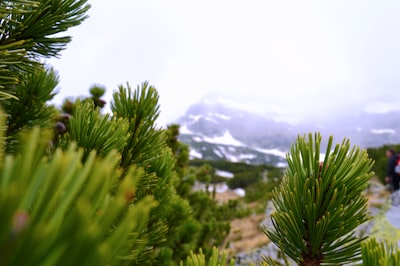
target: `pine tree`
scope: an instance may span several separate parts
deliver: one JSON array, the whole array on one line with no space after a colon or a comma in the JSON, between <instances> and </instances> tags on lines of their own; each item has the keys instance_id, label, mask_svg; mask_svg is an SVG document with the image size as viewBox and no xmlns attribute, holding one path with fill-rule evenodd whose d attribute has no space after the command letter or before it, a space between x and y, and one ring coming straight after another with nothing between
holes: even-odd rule
<instances>
[{"instance_id":1,"label":"pine tree","mask_svg":"<svg viewBox=\"0 0 400 266\"><path fill-rule=\"evenodd\" d=\"M200 250L207 256L212 256L213 247L217 246L221 247L230 230L230 220L233 218L227 210L232 210L230 203L219 204L208 190L208 186L211 180L212 167L208 164L204 164L199 167L189 167L189 147L178 140L179 132L179 125L173 124L168 126L166 132L168 137L167 142L176 160L175 169L178 179L175 186L179 195L189 201L192 212L193 220L190 224L190 227L186 227L181 233L183 235L188 235L192 236L193 244L191 249L195 251ZM196 181L206 183L206 191L191 191Z\"/></svg>"},{"instance_id":2,"label":"pine tree","mask_svg":"<svg viewBox=\"0 0 400 266\"><path fill-rule=\"evenodd\" d=\"M7 124L7 135L9 139L6 145L7 150L12 151L15 147L16 135L22 128L30 128L36 125L43 127L52 127L52 120L54 116L54 110L45 104L55 96L54 91L58 83L58 75L50 68L44 67L40 61L43 58L58 56L70 41L71 37L62 34L67 30L82 23L87 17L86 13L89 7L86 0L42 0L38 1L28 0L0 1L0 90L2 97L1 105L8 117Z\"/></svg>"},{"instance_id":3,"label":"pine tree","mask_svg":"<svg viewBox=\"0 0 400 266\"><path fill-rule=\"evenodd\" d=\"M153 195L160 204L152 212L147 230L141 237L149 240L149 247L137 257L138 265L173 265L173 261L178 261L187 255L192 246L192 239L190 235L185 236L180 232L191 226L192 220L191 209L187 201L183 199L177 194L174 186L176 175L174 171L175 165L175 160L167 143L165 131L157 128L155 122L159 115L158 94L154 87L146 82L133 91L128 83L127 87L120 86L118 92L114 93L111 108L116 118L122 118L128 121L130 134L127 143L122 152L121 168L125 169L133 164L143 167L147 175L138 185L138 199L147 195Z\"/></svg>"},{"instance_id":4,"label":"pine tree","mask_svg":"<svg viewBox=\"0 0 400 266\"><path fill-rule=\"evenodd\" d=\"M7 114L7 128L6 135L8 139L6 149L9 151L15 151L17 142L17 135L21 130L31 128L38 126L42 128L52 128L54 125L54 119L56 112L55 108L47 104L55 95L55 89L58 84L59 80L58 76L52 68L36 67L30 72L21 74L21 79L19 83L14 86L14 95L18 98L11 98L2 102L2 106Z\"/></svg>"}]
</instances>

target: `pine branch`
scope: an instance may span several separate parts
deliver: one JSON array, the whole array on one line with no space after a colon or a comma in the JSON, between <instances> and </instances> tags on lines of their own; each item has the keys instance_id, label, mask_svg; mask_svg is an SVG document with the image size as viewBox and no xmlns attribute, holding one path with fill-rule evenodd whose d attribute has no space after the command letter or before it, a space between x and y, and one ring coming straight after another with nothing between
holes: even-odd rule
<instances>
[{"instance_id":1,"label":"pine branch","mask_svg":"<svg viewBox=\"0 0 400 266\"><path fill-rule=\"evenodd\" d=\"M41 65L38 60L41 57L49 57L58 56L70 41L72 37L59 35L70 28L79 25L87 17L86 13L90 6L87 4L87 0L53 0L31 1L16 0L12 1L1 1L0 10L0 88L2 96L9 98L13 93L13 86L18 84L21 79L21 74L33 71L34 68Z\"/></svg>"},{"instance_id":2,"label":"pine branch","mask_svg":"<svg viewBox=\"0 0 400 266\"><path fill-rule=\"evenodd\" d=\"M72 142L76 142L79 146L84 148L83 160L85 160L92 150L96 150L99 155L104 156L113 150L122 151L126 145L127 141L130 136L129 131L128 133L129 127L127 121L121 118L110 118L110 114L101 115L97 108L95 108L93 103L88 102L86 103L78 104L74 113L69 122L69 132L61 137L60 142L62 147L67 147Z\"/></svg>"},{"instance_id":3,"label":"pine branch","mask_svg":"<svg viewBox=\"0 0 400 266\"><path fill-rule=\"evenodd\" d=\"M362 261L364 266L387 265L400 265L400 249L396 243L387 243L383 242L379 243L374 237L362 243Z\"/></svg>"},{"instance_id":4,"label":"pine branch","mask_svg":"<svg viewBox=\"0 0 400 266\"><path fill-rule=\"evenodd\" d=\"M153 86L149 86L146 81L142 86L134 90L127 83L127 89L120 85L118 93L114 93L111 103L111 109L116 117L121 117L129 121L129 130L131 134L128 143L123 152L121 166L124 168L133 163L149 168L153 160L158 157L162 151L166 146L166 138L161 130L156 129L155 122L159 115L158 94L156 90Z\"/></svg>"},{"instance_id":5,"label":"pine branch","mask_svg":"<svg viewBox=\"0 0 400 266\"><path fill-rule=\"evenodd\" d=\"M149 197L133 204L135 185L143 174L143 170L133 167L127 172L123 181L119 183L118 157L116 152L111 152L102 159L97 159L94 152L90 153L85 163L81 163L83 152L72 145L64 152L57 150L50 161L43 155L50 137L43 133L37 127L32 132L26 135L21 145L22 149L17 157L6 155L0 162L0 210L2 214L0 236L0 265L113 265L121 263L121 259L128 255L133 248L138 246L137 237L147 224L150 210L157 204Z\"/></svg>"},{"instance_id":6,"label":"pine branch","mask_svg":"<svg viewBox=\"0 0 400 266\"><path fill-rule=\"evenodd\" d=\"M38 125L45 126L49 126L49 122L53 119L54 112L47 104L55 95L55 89L59 81L59 77L53 69L36 68L34 72L25 74L22 82L15 87L15 96L19 99L11 99L3 102L6 111L9 115L7 123L8 127L7 134L9 136L14 135L21 129L25 127L32 127Z\"/></svg>"},{"instance_id":7,"label":"pine branch","mask_svg":"<svg viewBox=\"0 0 400 266\"><path fill-rule=\"evenodd\" d=\"M178 196L174 187L176 175L174 171L175 165L175 160L171 150L167 146L166 132L157 128L155 122L159 115L158 94L154 87L146 82L133 91L128 83L127 87L120 86L118 92L114 93L111 105L111 109L115 117L127 120L129 124L129 138L122 154L121 166L124 170L131 165L137 165L143 167L146 174L137 187L137 200L151 194L161 204L152 211L147 230L140 235L140 239L149 239L146 249L135 260L135 265L172 265L173 261L177 262L188 253L193 244L193 236L184 236L180 233L190 227L193 220L191 209L187 201Z\"/></svg>"},{"instance_id":8,"label":"pine branch","mask_svg":"<svg viewBox=\"0 0 400 266\"><path fill-rule=\"evenodd\" d=\"M235 265L234 260L232 259L228 262L226 253L224 251L220 256L218 249L215 247L213 247L212 255L207 260L204 254L203 253L202 249L200 249L198 254L194 254L192 251L184 263L182 262L181 261L180 266L207 266L205 265L212 266L222 266L226 265L233 266Z\"/></svg>"},{"instance_id":9,"label":"pine branch","mask_svg":"<svg viewBox=\"0 0 400 266\"><path fill-rule=\"evenodd\" d=\"M351 149L349 141L345 139L342 143L331 150L333 138L329 139L324 161L320 161L320 150L321 136L316 133L314 137L310 134L306 137L298 137L297 142L293 144L287 159L289 166L280 186L274 192L273 203L277 211L271 215L273 229L264 228L266 235L290 257L301 265L335 265L352 262L359 260L361 255L360 244L363 239L356 236L354 232L357 227L369 219L367 212L367 200L362 194L367 186L367 182L373 174L371 170L373 163L368 157L366 151L355 147Z\"/></svg>"}]
</instances>

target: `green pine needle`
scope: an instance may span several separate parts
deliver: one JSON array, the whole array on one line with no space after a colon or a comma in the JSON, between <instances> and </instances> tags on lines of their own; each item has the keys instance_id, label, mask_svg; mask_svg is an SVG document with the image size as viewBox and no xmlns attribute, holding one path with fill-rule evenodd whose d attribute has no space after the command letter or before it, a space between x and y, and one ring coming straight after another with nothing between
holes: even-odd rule
<instances>
[{"instance_id":1,"label":"green pine needle","mask_svg":"<svg viewBox=\"0 0 400 266\"><path fill-rule=\"evenodd\" d=\"M273 202L276 210L271 216L273 228L265 230L266 235L291 258L300 264L305 265L310 262L331 265L356 261L361 258L360 245L361 240L354 233L358 226L369 219L367 211L367 201L362 193L366 187L369 179L373 174L371 170L373 163L368 157L366 152L354 147L350 150L350 143L346 139L332 150L333 137L329 139L324 161L320 161L320 149L321 137L319 133L300 136L292 146L287 157L289 166L280 186L274 192Z\"/></svg>"}]
</instances>

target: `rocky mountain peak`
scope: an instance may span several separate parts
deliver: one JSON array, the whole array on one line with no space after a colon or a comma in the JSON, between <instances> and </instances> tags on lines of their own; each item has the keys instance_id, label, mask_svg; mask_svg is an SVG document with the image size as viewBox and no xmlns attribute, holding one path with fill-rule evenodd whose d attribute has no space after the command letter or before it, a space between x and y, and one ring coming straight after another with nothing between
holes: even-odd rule
<instances>
[{"instance_id":1,"label":"rocky mountain peak","mask_svg":"<svg viewBox=\"0 0 400 266\"><path fill-rule=\"evenodd\" d=\"M289 150L290 146L298 136L310 132L320 132L324 139L328 139L331 134L336 142L340 142L345 138L349 138L352 145L356 145L362 148L383 146L381 145L400 143L400 111L394 111L386 113L374 114L364 112L352 115L332 117L324 121L305 121L295 124L287 122L278 117L268 116L258 113L244 110L216 102L203 101L191 106L183 117L178 119L177 123L181 125L180 140L190 146L192 157L215 160L241 161L254 164L266 163L276 165L285 165L285 155Z\"/></svg>"}]
</instances>

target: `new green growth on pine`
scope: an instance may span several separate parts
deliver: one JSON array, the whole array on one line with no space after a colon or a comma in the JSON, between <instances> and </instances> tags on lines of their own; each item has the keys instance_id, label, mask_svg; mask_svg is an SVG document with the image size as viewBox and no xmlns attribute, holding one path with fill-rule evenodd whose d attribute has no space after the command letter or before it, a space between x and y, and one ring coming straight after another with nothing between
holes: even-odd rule
<instances>
[{"instance_id":1,"label":"new green growth on pine","mask_svg":"<svg viewBox=\"0 0 400 266\"><path fill-rule=\"evenodd\" d=\"M367 199L364 193L373 174L372 170L373 162L368 156L367 152L355 146L351 148L349 139L345 139L333 148L333 137L329 138L324 158L320 158L321 153L320 146L322 137L319 133L311 134L299 137L292 146L287 157L288 169L279 187L274 190L273 204L276 210L271 216L272 228L265 228L265 233L283 252L287 256L299 265L340 265L360 262L367 259L369 253L366 249L372 245L381 251L385 246L379 246L374 242L365 242L367 237L356 234L357 227L370 219L367 207ZM266 262L272 265L278 263L267 257ZM388 253L380 253L382 257Z\"/></svg>"}]
</instances>

